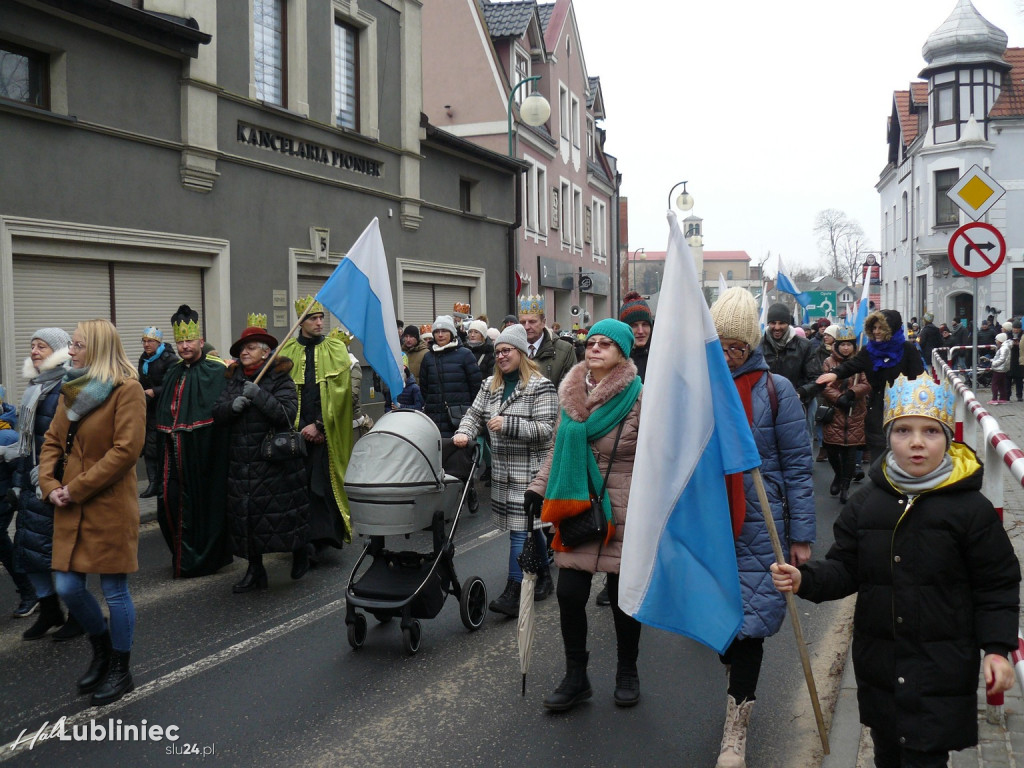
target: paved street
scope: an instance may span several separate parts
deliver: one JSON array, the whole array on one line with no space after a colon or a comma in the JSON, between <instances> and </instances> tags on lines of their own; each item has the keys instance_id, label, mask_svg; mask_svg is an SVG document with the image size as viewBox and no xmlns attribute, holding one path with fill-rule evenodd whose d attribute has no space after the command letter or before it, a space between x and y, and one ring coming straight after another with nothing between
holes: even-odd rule
<instances>
[{"instance_id":1,"label":"paved street","mask_svg":"<svg viewBox=\"0 0 1024 768\"><path fill-rule=\"evenodd\" d=\"M119 703L97 711L74 693L74 682L89 660L86 640L22 642L25 620L0 619L0 701L0 761L13 765L80 766L209 764L229 766L309 764L313 765L476 766L625 765L713 765L717 754L725 703L724 672L714 653L684 638L645 629L641 644L642 701L636 709L620 710L613 706L614 639L608 610L590 605L593 700L568 714L553 716L543 710L540 699L560 680L563 664L555 598L540 604L534 658L525 698L521 698L515 622L489 615L481 631L471 635L462 626L455 601L449 600L436 620L423 622L422 646L416 657L404 656L397 622L379 626L372 618L365 647L354 653L346 643L343 591L358 549L349 547L298 583L288 579L289 557L269 558L270 591L236 596L229 589L245 569L241 560L211 578L171 581L169 557L155 522L143 526L140 549L141 571L131 579L139 619L132 661L137 690ZM817 765L821 750L789 624L769 642L750 737L751 766ZM834 694L846 648L849 605L799 605L825 709ZM479 573L494 596L503 586L508 538L493 534L485 502L477 516L465 515L459 531L456 566L460 579ZM46 733L63 716L66 728L119 724L177 726L178 742L44 741L29 742L44 724ZM826 493L820 508L819 551L827 545L838 504L827 496L824 464L816 464L819 493Z\"/></svg>"}]
</instances>

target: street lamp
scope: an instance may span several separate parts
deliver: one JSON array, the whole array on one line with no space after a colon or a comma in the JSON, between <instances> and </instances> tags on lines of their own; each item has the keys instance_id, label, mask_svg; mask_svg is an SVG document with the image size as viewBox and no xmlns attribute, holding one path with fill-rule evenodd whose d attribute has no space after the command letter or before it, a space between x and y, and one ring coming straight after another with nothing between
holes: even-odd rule
<instances>
[{"instance_id":1,"label":"street lamp","mask_svg":"<svg viewBox=\"0 0 1024 768\"><path fill-rule=\"evenodd\" d=\"M519 111L520 119L528 125L536 127L544 124L548 120L551 110L549 102L539 93L535 92L527 97L520 106ZM513 135L513 101L518 90L526 84L540 80L542 76L532 76L522 80L511 90L508 100L508 155L514 158Z\"/></svg>"},{"instance_id":2,"label":"street lamp","mask_svg":"<svg viewBox=\"0 0 1024 768\"><path fill-rule=\"evenodd\" d=\"M681 185L684 189L675 200L676 206L680 211L689 211L694 205L694 197L688 193L686 189L686 185L689 181L682 181L675 184L671 189L668 196L668 207L671 211L672 203L672 196L675 190Z\"/></svg>"},{"instance_id":3,"label":"street lamp","mask_svg":"<svg viewBox=\"0 0 1024 768\"><path fill-rule=\"evenodd\" d=\"M632 259L632 278L630 284L631 290L636 290L636 262L637 258L646 259L645 249L642 247L634 251Z\"/></svg>"}]
</instances>

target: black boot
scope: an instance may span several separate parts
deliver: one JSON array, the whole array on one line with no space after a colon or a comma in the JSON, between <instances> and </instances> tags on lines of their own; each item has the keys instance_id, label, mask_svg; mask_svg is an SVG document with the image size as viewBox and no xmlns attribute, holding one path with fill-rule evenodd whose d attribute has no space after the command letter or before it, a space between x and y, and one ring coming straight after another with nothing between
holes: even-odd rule
<instances>
[{"instance_id":1,"label":"black boot","mask_svg":"<svg viewBox=\"0 0 1024 768\"><path fill-rule=\"evenodd\" d=\"M152 482L150 482L145 490L140 494L140 498L150 498L158 495L158 491L155 484Z\"/></svg>"},{"instance_id":2,"label":"black boot","mask_svg":"<svg viewBox=\"0 0 1024 768\"><path fill-rule=\"evenodd\" d=\"M112 703L122 698L125 694L134 690L134 683L129 669L130 659L130 650L125 652L113 650L111 654L111 661L108 672L101 686L93 693L90 703L94 706L100 706Z\"/></svg>"},{"instance_id":3,"label":"black boot","mask_svg":"<svg viewBox=\"0 0 1024 768\"><path fill-rule=\"evenodd\" d=\"M589 653L585 651L581 653L567 654L566 662L567 668L566 675L554 692L545 697L543 703L544 707L550 710L559 712L569 710L577 704L592 697L592 689L587 674L587 664L589 657Z\"/></svg>"},{"instance_id":4,"label":"black boot","mask_svg":"<svg viewBox=\"0 0 1024 768\"><path fill-rule=\"evenodd\" d=\"M232 591L237 594L240 594L262 589L267 589L268 585L267 573L262 564L261 558L249 559L249 565L246 573L241 580L232 587Z\"/></svg>"},{"instance_id":5,"label":"black boot","mask_svg":"<svg viewBox=\"0 0 1024 768\"><path fill-rule=\"evenodd\" d=\"M475 514L479 508L479 501L476 489L472 479L470 479L467 497L468 508L471 514Z\"/></svg>"},{"instance_id":6,"label":"black boot","mask_svg":"<svg viewBox=\"0 0 1024 768\"><path fill-rule=\"evenodd\" d=\"M535 586L534 599L537 602L544 600L554 592L554 585L549 568L545 566L538 575Z\"/></svg>"},{"instance_id":7,"label":"black boot","mask_svg":"<svg viewBox=\"0 0 1024 768\"><path fill-rule=\"evenodd\" d=\"M595 604L599 606L606 606L610 605L610 597L608 589L607 578L604 585L595 598Z\"/></svg>"},{"instance_id":8,"label":"black boot","mask_svg":"<svg viewBox=\"0 0 1024 768\"><path fill-rule=\"evenodd\" d=\"M301 579L308 571L311 565L311 561L309 555L310 550L313 549L312 545L304 545L293 551L293 561L290 575L293 580Z\"/></svg>"},{"instance_id":9,"label":"black boot","mask_svg":"<svg viewBox=\"0 0 1024 768\"><path fill-rule=\"evenodd\" d=\"M851 481L849 479L845 479L841 481L840 487L839 500L841 504L846 504L849 498L849 489Z\"/></svg>"},{"instance_id":10,"label":"black boot","mask_svg":"<svg viewBox=\"0 0 1024 768\"><path fill-rule=\"evenodd\" d=\"M829 488L829 492L831 496L835 496L839 494L841 481L840 479L840 475L836 474L833 479L831 483Z\"/></svg>"},{"instance_id":11,"label":"black boot","mask_svg":"<svg viewBox=\"0 0 1024 768\"><path fill-rule=\"evenodd\" d=\"M89 639L92 646L93 656L86 673L77 681L77 685L79 694L87 694L99 687L106 677L110 668L112 651L109 631L105 631L99 635L90 635Z\"/></svg>"},{"instance_id":12,"label":"black boot","mask_svg":"<svg viewBox=\"0 0 1024 768\"><path fill-rule=\"evenodd\" d=\"M514 618L519 617L519 607L521 591L521 583L510 579L507 581L505 589L501 595L489 604L489 610Z\"/></svg>"},{"instance_id":13,"label":"black boot","mask_svg":"<svg viewBox=\"0 0 1024 768\"><path fill-rule=\"evenodd\" d=\"M59 642L75 638L85 634L85 630L77 620L69 613L68 618L62 627L51 635L52 639L56 642Z\"/></svg>"},{"instance_id":14,"label":"black boot","mask_svg":"<svg viewBox=\"0 0 1024 768\"><path fill-rule=\"evenodd\" d=\"M640 695L640 687L638 673L635 662L631 664L619 662L615 680L614 703L620 707L632 707L638 703Z\"/></svg>"},{"instance_id":15,"label":"black boot","mask_svg":"<svg viewBox=\"0 0 1024 768\"><path fill-rule=\"evenodd\" d=\"M55 593L39 599L40 607L39 616L33 625L22 634L23 640L36 640L44 637L51 627L61 627L65 622L65 618L60 606L59 598Z\"/></svg>"}]
</instances>

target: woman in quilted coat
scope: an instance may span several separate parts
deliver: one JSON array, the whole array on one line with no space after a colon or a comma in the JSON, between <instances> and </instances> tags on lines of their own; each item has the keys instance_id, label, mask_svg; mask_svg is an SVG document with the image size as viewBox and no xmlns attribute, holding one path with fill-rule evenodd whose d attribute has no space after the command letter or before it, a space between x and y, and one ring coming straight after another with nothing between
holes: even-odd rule
<instances>
[{"instance_id":1,"label":"woman in quilted coat","mask_svg":"<svg viewBox=\"0 0 1024 768\"><path fill-rule=\"evenodd\" d=\"M264 553L293 552L292 579L300 579L309 569L307 544L309 507L304 463L301 456L279 462L262 459L260 448L268 434L288 430L295 421L298 405L297 391L289 372L293 363L285 358L277 358L259 382L254 382L278 341L263 329L255 326L246 328L229 350L237 360L224 372L228 382L214 407L213 416L217 426L230 429L227 512L230 538L234 555L248 559L249 565L245 576L233 586L233 593L243 593L268 588L267 574L262 559Z\"/></svg>"},{"instance_id":2,"label":"woman in quilted coat","mask_svg":"<svg viewBox=\"0 0 1024 768\"><path fill-rule=\"evenodd\" d=\"M758 347L760 336L757 306L748 290L739 287L727 290L710 309L735 384L745 408L761 459L761 472L775 525L787 560L797 566L809 560L816 533L812 475L812 458L802 403L787 378L771 373ZM740 632L720 660L729 667L726 723L716 768L744 768L746 736L762 661L764 639L778 633L786 612L785 598L772 585L768 567L775 562L771 540L750 473L727 477L744 614Z\"/></svg>"},{"instance_id":3,"label":"woman in quilted coat","mask_svg":"<svg viewBox=\"0 0 1024 768\"><path fill-rule=\"evenodd\" d=\"M496 373L485 381L453 439L456 446L464 447L472 443L482 430L489 431L492 456L492 519L497 529L510 531L508 578L504 592L490 604L490 610L513 617L518 617L522 574L517 559L531 531L530 521L523 509L524 492L537 473L550 448L558 411L558 401L556 389L528 356L528 345L525 327L515 324L502 331L495 343ZM549 568L544 567L538 576L534 594L535 600L543 600L554 590ZM541 529L532 529L540 552L547 552L547 542Z\"/></svg>"}]
</instances>

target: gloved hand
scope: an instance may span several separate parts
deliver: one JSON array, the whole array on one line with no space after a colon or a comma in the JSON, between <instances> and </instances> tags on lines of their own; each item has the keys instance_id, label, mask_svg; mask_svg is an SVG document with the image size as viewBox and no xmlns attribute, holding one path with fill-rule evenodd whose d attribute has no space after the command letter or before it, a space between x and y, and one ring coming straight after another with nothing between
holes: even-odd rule
<instances>
[{"instance_id":1,"label":"gloved hand","mask_svg":"<svg viewBox=\"0 0 1024 768\"><path fill-rule=\"evenodd\" d=\"M532 515L535 520L539 520L541 516L542 506L544 499L542 495L532 491L528 490L524 492L524 510L528 516Z\"/></svg>"},{"instance_id":2,"label":"gloved hand","mask_svg":"<svg viewBox=\"0 0 1024 768\"><path fill-rule=\"evenodd\" d=\"M797 389L797 393L802 403L806 404L820 393L822 388L814 382L810 382Z\"/></svg>"},{"instance_id":3,"label":"gloved hand","mask_svg":"<svg viewBox=\"0 0 1024 768\"><path fill-rule=\"evenodd\" d=\"M243 396L249 399L250 401L255 399L261 392L259 385L251 381L245 381L243 385L242 392Z\"/></svg>"},{"instance_id":4,"label":"gloved hand","mask_svg":"<svg viewBox=\"0 0 1024 768\"><path fill-rule=\"evenodd\" d=\"M237 396L232 402L231 407L233 412L240 413L246 409L252 402L246 397L242 396Z\"/></svg>"},{"instance_id":5,"label":"gloved hand","mask_svg":"<svg viewBox=\"0 0 1024 768\"><path fill-rule=\"evenodd\" d=\"M34 485L38 485L39 471L38 464L30 469L30 482Z\"/></svg>"},{"instance_id":6,"label":"gloved hand","mask_svg":"<svg viewBox=\"0 0 1024 768\"><path fill-rule=\"evenodd\" d=\"M19 455L19 442L18 441L6 446L0 447L0 460L11 462L15 461Z\"/></svg>"},{"instance_id":7,"label":"gloved hand","mask_svg":"<svg viewBox=\"0 0 1024 768\"><path fill-rule=\"evenodd\" d=\"M19 507L19 500L21 489L19 488L11 488L7 490L6 499L11 508L17 510Z\"/></svg>"},{"instance_id":8,"label":"gloved hand","mask_svg":"<svg viewBox=\"0 0 1024 768\"><path fill-rule=\"evenodd\" d=\"M848 413L853 407L855 403L855 394L851 391L847 391L838 398L835 404L836 407L846 413Z\"/></svg>"}]
</instances>

